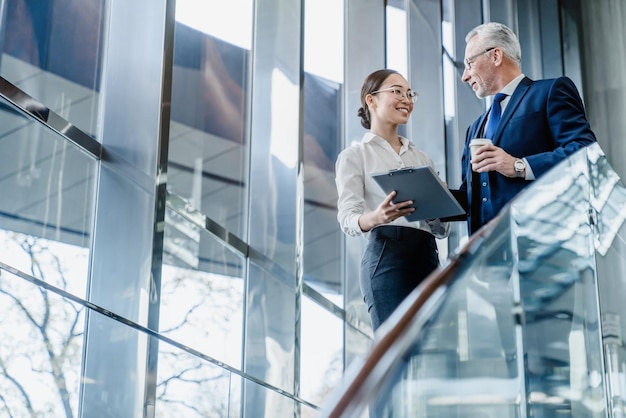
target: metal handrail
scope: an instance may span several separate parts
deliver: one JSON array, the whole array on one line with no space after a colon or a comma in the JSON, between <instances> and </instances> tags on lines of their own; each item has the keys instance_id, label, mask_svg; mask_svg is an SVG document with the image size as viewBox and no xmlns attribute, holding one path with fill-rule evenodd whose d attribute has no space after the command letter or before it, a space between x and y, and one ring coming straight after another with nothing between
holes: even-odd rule
<instances>
[{"instance_id":1,"label":"metal handrail","mask_svg":"<svg viewBox=\"0 0 626 418\"><path fill-rule=\"evenodd\" d=\"M101 159L103 155L103 145L68 121L63 118L7 80L0 75L0 96L13 105L21 110L29 116L36 119L48 128L65 137L85 152L89 154L97 159Z\"/></svg>"}]
</instances>

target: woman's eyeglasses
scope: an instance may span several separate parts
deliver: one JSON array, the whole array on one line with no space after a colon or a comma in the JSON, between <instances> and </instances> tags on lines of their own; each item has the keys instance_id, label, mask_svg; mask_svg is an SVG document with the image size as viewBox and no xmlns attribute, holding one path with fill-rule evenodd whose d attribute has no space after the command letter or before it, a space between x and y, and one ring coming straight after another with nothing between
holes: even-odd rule
<instances>
[{"instance_id":1,"label":"woman's eyeglasses","mask_svg":"<svg viewBox=\"0 0 626 418\"><path fill-rule=\"evenodd\" d=\"M410 91L405 91L399 88L395 87L387 88L372 92L370 94L374 94L387 91L392 92L397 100L402 100L406 97L410 102L415 103L419 94L415 91L409 90Z\"/></svg>"}]
</instances>

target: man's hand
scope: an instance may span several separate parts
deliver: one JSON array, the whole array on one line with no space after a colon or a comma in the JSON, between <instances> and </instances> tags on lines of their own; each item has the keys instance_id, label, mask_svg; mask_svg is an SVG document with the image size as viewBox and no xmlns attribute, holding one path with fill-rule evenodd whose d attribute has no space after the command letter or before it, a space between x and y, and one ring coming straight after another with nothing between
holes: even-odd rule
<instances>
[{"instance_id":1,"label":"man's hand","mask_svg":"<svg viewBox=\"0 0 626 418\"><path fill-rule=\"evenodd\" d=\"M490 145L484 145L479 148L476 153L476 157L471 161L472 165L472 170L479 173L492 171L496 171L505 176L513 178L517 176L514 169L514 163L517 158L512 156L504 151L504 150L492 144Z\"/></svg>"}]
</instances>

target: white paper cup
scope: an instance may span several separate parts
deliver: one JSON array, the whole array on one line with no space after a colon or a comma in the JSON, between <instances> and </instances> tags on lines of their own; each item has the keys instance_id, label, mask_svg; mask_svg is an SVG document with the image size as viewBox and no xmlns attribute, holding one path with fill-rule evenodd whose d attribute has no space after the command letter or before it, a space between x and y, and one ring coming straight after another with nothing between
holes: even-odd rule
<instances>
[{"instance_id":1,"label":"white paper cup","mask_svg":"<svg viewBox=\"0 0 626 418\"><path fill-rule=\"evenodd\" d=\"M471 160L475 160L476 152L478 148L484 145L492 144L492 143L491 139L483 138L476 138L471 140L470 144Z\"/></svg>"}]
</instances>

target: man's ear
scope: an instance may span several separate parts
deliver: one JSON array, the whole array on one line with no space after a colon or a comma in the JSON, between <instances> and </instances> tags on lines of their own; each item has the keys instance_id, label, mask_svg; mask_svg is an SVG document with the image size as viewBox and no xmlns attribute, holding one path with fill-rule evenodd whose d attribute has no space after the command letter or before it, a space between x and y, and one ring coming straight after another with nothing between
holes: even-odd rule
<instances>
[{"instance_id":1,"label":"man's ear","mask_svg":"<svg viewBox=\"0 0 626 418\"><path fill-rule=\"evenodd\" d=\"M492 60L493 60L495 65L497 66L502 65L504 58L504 54L502 50L498 47L497 47L493 50L492 56Z\"/></svg>"}]
</instances>

